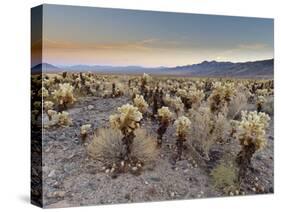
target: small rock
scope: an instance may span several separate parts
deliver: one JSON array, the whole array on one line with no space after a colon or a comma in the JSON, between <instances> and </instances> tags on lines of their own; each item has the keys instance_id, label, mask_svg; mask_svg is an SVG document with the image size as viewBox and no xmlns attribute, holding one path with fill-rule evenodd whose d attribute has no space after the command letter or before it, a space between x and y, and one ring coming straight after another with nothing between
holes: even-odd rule
<instances>
[{"instance_id":1,"label":"small rock","mask_svg":"<svg viewBox=\"0 0 281 212\"><path fill-rule=\"evenodd\" d=\"M158 177L150 177L149 179L152 181L156 182L160 182L162 180Z\"/></svg>"},{"instance_id":2,"label":"small rock","mask_svg":"<svg viewBox=\"0 0 281 212\"><path fill-rule=\"evenodd\" d=\"M50 198L61 198L65 196L65 191L53 191L55 192L51 192L47 194L47 197Z\"/></svg>"},{"instance_id":3,"label":"small rock","mask_svg":"<svg viewBox=\"0 0 281 212\"><path fill-rule=\"evenodd\" d=\"M89 105L88 108L88 110L90 110L94 109L94 106L93 105Z\"/></svg>"},{"instance_id":4,"label":"small rock","mask_svg":"<svg viewBox=\"0 0 281 212\"><path fill-rule=\"evenodd\" d=\"M50 171L50 173L48 175L48 177L52 178L56 176L55 170L54 170Z\"/></svg>"},{"instance_id":5,"label":"small rock","mask_svg":"<svg viewBox=\"0 0 281 212\"><path fill-rule=\"evenodd\" d=\"M109 173L110 171L110 169L107 169L106 168L105 173Z\"/></svg>"}]
</instances>

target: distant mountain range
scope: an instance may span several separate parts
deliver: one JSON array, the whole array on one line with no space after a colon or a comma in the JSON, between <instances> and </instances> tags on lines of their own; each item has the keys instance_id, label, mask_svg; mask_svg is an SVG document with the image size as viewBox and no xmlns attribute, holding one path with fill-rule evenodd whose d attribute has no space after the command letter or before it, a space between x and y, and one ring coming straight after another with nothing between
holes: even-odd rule
<instances>
[{"instance_id":1,"label":"distant mountain range","mask_svg":"<svg viewBox=\"0 0 281 212\"><path fill-rule=\"evenodd\" d=\"M237 63L229 62L205 61L197 64L181 66L171 67L165 67L149 68L138 66L106 66L96 65L92 66L88 65L61 66L55 66L51 64L45 63L39 64L33 67L32 68L32 72L40 72L41 70L44 72L60 72L64 71L77 72L83 71L81 72L107 73L130 74L134 74L149 73L149 74L181 76L204 77L232 77L253 78L251 77L260 78L273 78L273 73L274 59L267 59L269 60L264 60L249 62L241 62Z\"/></svg>"}]
</instances>

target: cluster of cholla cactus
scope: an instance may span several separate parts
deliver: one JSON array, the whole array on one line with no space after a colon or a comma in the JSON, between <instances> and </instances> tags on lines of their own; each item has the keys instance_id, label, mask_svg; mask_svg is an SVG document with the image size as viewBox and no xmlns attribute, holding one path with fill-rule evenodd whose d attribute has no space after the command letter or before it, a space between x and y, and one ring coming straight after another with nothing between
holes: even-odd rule
<instances>
[{"instance_id":1,"label":"cluster of cholla cactus","mask_svg":"<svg viewBox=\"0 0 281 212\"><path fill-rule=\"evenodd\" d=\"M178 117L184 110L184 105L180 97L177 97L177 96L173 98L168 94L167 93L163 99L165 105L171 107L169 108L173 108L175 113L177 116Z\"/></svg>"},{"instance_id":2,"label":"cluster of cholla cactus","mask_svg":"<svg viewBox=\"0 0 281 212\"><path fill-rule=\"evenodd\" d=\"M61 111L65 110L67 109L69 105L73 104L76 100L73 94L73 90L74 90L73 86L72 86L68 83L62 83L64 84L59 84L59 88L52 93L54 99L58 105L58 110Z\"/></svg>"},{"instance_id":3,"label":"cluster of cholla cactus","mask_svg":"<svg viewBox=\"0 0 281 212\"><path fill-rule=\"evenodd\" d=\"M188 132L190 128L191 124L191 122L187 117L183 116L180 116L174 123L174 124L176 127L176 131L177 141L176 146L177 144L177 150L178 154L177 156L180 161L181 158L183 146L183 143L186 141Z\"/></svg>"},{"instance_id":4,"label":"cluster of cholla cactus","mask_svg":"<svg viewBox=\"0 0 281 212\"><path fill-rule=\"evenodd\" d=\"M242 111L242 120L236 122L236 131L234 136L239 142L241 146L241 150L237 156L236 161L239 167L239 179L242 180L245 176L248 169L251 163L251 159L253 155L256 151L261 149L265 146L267 141L266 134L266 129L268 126L270 118L267 114L261 112L253 111L250 112L246 111Z\"/></svg>"},{"instance_id":5,"label":"cluster of cholla cactus","mask_svg":"<svg viewBox=\"0 0 281 212\"><path fill-rule=\"evenodd\" d=\"M225 110L232 99L236 91L234 83L224 82L226 83L217 82L213 84L213 89L211 94L208 99L211 111L215 113L223 112Z\"/></svg>"},{"instance_id":6,"label":"cluster of cholla cactus","mask_svg":"<svg viewBox=\"0 0 281 212\"><path fill-rule=\"evenodd\" d=\"M158 110L158 115L159 127L157 131L158 136L157 137L159 146L161 146L162 142L162 138L168 127L171 121L172 117L172 111L171 113L168 107L163 107L159 109Z\"/></svg>"},{"instance_id":7,"label":"cluster of cholla cactus","mask_svg":"<svg viewBox=\"0 0 281 212\"><path fill-rule=\"evenodd\" d=\"M184 105L186 110L188 110L191 108L198 108L203 100L205 96L204 91L202 90L197 89L195 86L191 86L190 88L182 89L178 89L176 95L180 97Z\"/></svg>"},{"instance_id":8,"label":"cluster of cholla cactus","mask_svg":"<svg viewBox=\"0 0 281 212\"><path fill-rule=\"evenodd\" d=\"M140 122L143 117L141 112L139 112L138 108L133 106L134 105L127 104L120 107L118 109L118 114L111 115L109 118L110 123L111 127L115 129L119 129L122 133L124 137L122 139L126 149L125 155L123 156L125 160L128 160L130 155L132 142L135 136L134 131L140 126Z\"/></svg>"},{"instance_id":9,"label":"cluster of cholla cactus","mask_svg":"<svg viewBox=\"0 0 281 212\"><path fill-rule=\"evenodd\" d=\"M52 126L68 126L72 124L72 121L70 117L69 118L69 113L65 111L59 112L58 112L54 110L48 110L47 113L48 116L50 121L49 125L48 125L45 127Z\"/></svg>"},{"instance_id":10,"label":"cluster of cholla cactus","mask_svg":"<svg viewBox=\"0 0 281 212\"><path fill-rule=\"evenodd\" d=\"M135 98L133 100L134 106L136 106L141 113L144 114L146 113L148 109L148 105L146 101L144 99L142 95L140 95L136 94Z\"/></svg>"}]
</instances>

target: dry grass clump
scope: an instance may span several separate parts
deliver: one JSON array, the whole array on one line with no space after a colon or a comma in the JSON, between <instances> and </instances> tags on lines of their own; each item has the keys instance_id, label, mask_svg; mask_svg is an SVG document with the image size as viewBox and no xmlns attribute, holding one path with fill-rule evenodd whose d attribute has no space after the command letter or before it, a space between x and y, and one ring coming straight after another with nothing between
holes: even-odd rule
<instances>
[{"instance_id":1,"label":"dry grass clump","mask_svg":"<svg viewBox=\"0 0 281 212\"><path fill-rule=\"evenodd\" d=\"M156 158L158 154L157 145L157 139L148 134L146 130L141 128L140 128L135 131L135 137L133 142L131 151L131 155L136 161L140 161L144 164L147 164L152 162L155 161Z\"/></svg>"},{"instance_id":2,"label":"dry grass clump","mask_svg":"<svg viewBox=\"0 0 281 212\"><path fill-rule=\"evenodd\" d=\"M266 130L269 124L270 118L267 114L261 112L253 111L250 112L246 111L242 111L242 120L239 122L237 122L237 128L234 136L241 146L241 150L237 156L236 161L239 167L239 180L243 180L249 167L251 163L251 159L254 153L258 150L262 149L266 145L267 141L266 134Z\"/></svg>"},{"instance_id":3,"label":"dry grass clump","mask_svg":"<svg viewBox=\"0 0 281 212\"><path fill-rule=\"evenodd\" d=\"M212 178L214 185L216 188L221 189L227 194L231 193L229 192L235 193L233 192L237 190L237 170L235 166L231 163L227 162L220 162L211 172L210 174Z\"/></svg>"},{"instance_id":4,"label":"dry grass clump","mask_svg":"<svg viewBox=\"0 0 281 212\"><path fill-rule=\"evenodd\" d=\"M107 166L119 162L123 160L123 156L125 153L125 151L122 140L123 136L119 129L105 128L103 128L98 130L96 134L94 136L93 140L87 147L88 152L91 157L95 160L101 161L102 162Z\"/></svg>"},{"instance_id":5,"label":"dry grass clump","mask_svg":"<svg viewBox=\"0 0 281 212\"><path fill-rule=\"evenodd\" d=\"M126 146L124 146L123 135L120 130L116 129L108 128L103 128L98 130L94 137L92 142L88 145L87 149L90 156L95 160L101 161L105 166L111 169L111 173L115 173L116 174L128 171L130 171L135 174L140 172L144 165L148 164L156 160L158 153L157 147L157 143L155 138L148 134L146 130L140 128L135 131L135 137L132 143L131 148L129 155L130 161L124 159L127 154Z\"/></svg>"},{"instance_id":6,"label":"dry grass clump","mask_svg":"<svg viewBox=\"0 0 281 212\"><path fill-rule=\"evenodd\" d=\"M64 84L59 84L59 88L52 93L53 97L54 101L55 100L59 107L59 111L66 110L69 105L74 103L76 100L74 97L73 92L74 88L68 83L62 83Z\"/></svg>"}]
</instances>

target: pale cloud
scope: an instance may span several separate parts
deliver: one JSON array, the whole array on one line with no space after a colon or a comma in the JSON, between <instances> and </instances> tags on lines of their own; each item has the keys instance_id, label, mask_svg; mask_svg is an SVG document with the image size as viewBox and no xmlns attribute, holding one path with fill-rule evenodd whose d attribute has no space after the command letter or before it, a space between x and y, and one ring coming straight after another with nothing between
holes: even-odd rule
<instances>
[{"instance_id":1,"label":"pale cloud","mask_svg":"<svg viewBox=\"0 0 281 212\"><path fill-rule=\"evenodd\" d=\"M242 44L238 45L239 50L240 49L253 50L258 50L263 49L267 47L267 45L263 43L253 43L251 44Z\"/></svg>"}]
</instances>

